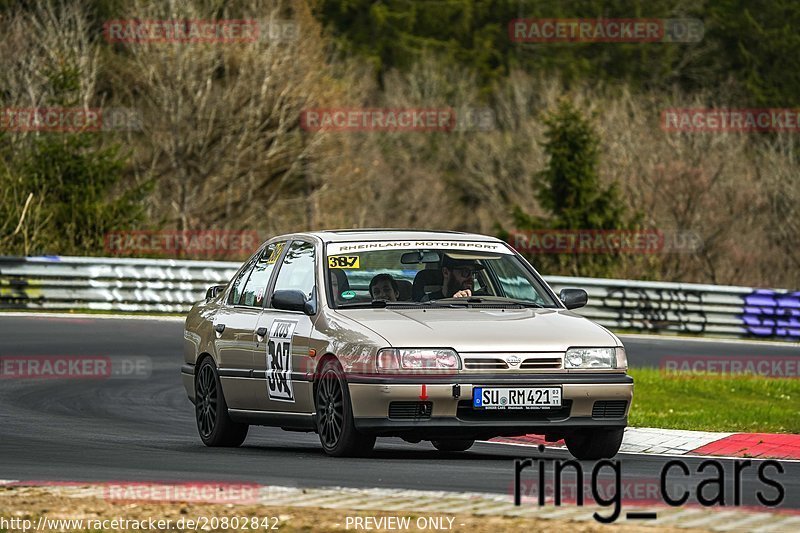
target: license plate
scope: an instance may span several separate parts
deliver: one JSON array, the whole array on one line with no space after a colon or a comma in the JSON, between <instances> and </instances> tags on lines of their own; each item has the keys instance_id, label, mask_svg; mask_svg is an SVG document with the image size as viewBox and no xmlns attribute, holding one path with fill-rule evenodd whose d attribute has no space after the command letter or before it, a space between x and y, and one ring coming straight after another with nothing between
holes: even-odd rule
<instances>
[{"instance_id":1,"label":"license plate","mask_svg":"<svg viewBox=\"0 0 800 533\"><path fill-rule=\"evenodd\" d=\"M478 409L496 410L509 409L540 409L558 407L562 406L561 388L557 387L517 388L501 388L473 387L473 408Z\"/></svg>"}]
</instances>

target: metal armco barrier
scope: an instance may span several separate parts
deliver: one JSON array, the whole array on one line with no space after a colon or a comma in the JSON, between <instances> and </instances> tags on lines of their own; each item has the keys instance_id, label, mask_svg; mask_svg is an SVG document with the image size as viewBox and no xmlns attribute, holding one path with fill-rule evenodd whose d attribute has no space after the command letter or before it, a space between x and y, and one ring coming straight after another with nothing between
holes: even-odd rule
<instances>
[{"instance_id":1,"label":"metal armco barrier","mask_svg":"<svg viewBox=\"0 0 800 533\"><path fill-rule=\"evenodd\" d=\"M56 257L0 258L0 308L58 310L80 309L137 312L183 313L195 302L203 298L209 285L227 282L239 267L240 263L177 260L127 259L82 257Z\"/></svg>"},{"instance_id":2,"label":"metal armco barrier","mask_svg":"<svg viewBox=\"0 0 800 533\"><path fill-rule=\"evenodd\" d=\"M80 309L137 312L183 313L196 301L202 299L208 286L228 282L240 264L231 262L74 257L0 257L0 309L65 310ZM658 333L665 332L704 335L761 338L796 341L800 338L800 291L749 288L745 287L550 276L546 278L556 292L565 287L585 288L589 295L589 305L576 311L608 328Z\"/></svg>"},{"instance_id":3,"label":"metal armco barrier","mask_svg":"<svg viewBox=\"0 0 800 533\"><path fill-rule=\"evenodd\" d=\"M746 337L796 341L800 338L800 292L730 286L588 278L545 277L556 292L565 287L577 287L585 289L589 296L589 304L577 312L609 328L650 332L665 332L720 336Z\"/></svg>"}]
</instances>

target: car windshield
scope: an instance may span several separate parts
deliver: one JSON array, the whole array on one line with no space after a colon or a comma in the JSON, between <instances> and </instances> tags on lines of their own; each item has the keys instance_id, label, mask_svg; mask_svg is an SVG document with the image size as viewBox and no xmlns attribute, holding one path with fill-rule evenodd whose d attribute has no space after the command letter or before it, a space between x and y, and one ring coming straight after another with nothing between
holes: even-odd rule
<instances>
[{"instance_id":1,"label":"car windshield","mask_svg":"<svg viewBox=\"0 0 800 533\"><path fill-rule=\"evenodd\" d=\"M386 241L365 243L334 243L327 246L326 271L328 301L333 307L342 308L375 305L428 305L445 302L450 308L465 305L522 305L532 307L559 307L537 275L515 254L503 245L495 243L424 243L432 246L420 247L404 243Z\"/></svg>"}]
</instances>

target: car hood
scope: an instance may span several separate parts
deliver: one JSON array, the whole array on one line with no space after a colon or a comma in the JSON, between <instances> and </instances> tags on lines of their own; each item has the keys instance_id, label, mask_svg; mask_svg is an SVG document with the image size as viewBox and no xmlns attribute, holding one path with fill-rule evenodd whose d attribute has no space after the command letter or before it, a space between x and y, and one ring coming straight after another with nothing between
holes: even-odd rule
<instances>
[{"instance_id":1,"label":"car hood","mask_svg":"<svg viewBox=\"0 0 800 533\"><path fill-rule=\"evenodd\" d=\"M399 310L387 309L353 309L340 312L382 336L394 347L449 347L461 352L495 351L534 352L563 352L571 346L619 346L619 340L604 328L570 311L558 309L408 309Z\"/></svg>"}]
</instances>

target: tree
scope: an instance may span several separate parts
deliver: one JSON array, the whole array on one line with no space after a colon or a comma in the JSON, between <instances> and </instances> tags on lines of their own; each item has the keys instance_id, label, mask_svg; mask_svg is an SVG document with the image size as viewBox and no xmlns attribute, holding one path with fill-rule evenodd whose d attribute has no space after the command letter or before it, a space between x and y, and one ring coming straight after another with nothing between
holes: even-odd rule
<instances>
[{"instance_id":1,"label":"tree","mask_svg":"<svg viewBox=\"0 0 800 533\"><path fill-rule=\"evenodd\" d=\"M234 222L238 229L255 228L268 234L287 230L299 224L314 225L314 214L295 209L278 215L277 200L289 198L302 200L316 188L308 172L308 163L313 160L325 135L303 131L300 118L303 110L324 107L329 98L336 102L339 84L325 62L319 26L301 2L290 2L288 15L277 0L264 0L258 3L228 2L220 14L201 2L135 2L128 16L154 20L169 19L178 16L187 20L268 18L276 23L292 24L296 30L283 38L271 38L266 29L259 39L240 43L182 44L171 46L149 41L125 43L113 68L126 100L137 103L143 116L143 135L138 137L133 165L138 175L153 179L158 198L153 208L153 215L180 230L223 228Z\"/></svg>"},{"instance_id":2,"label":"tree","mask_svg":"<svg viewBox=\"0 0 800 533\"><path fill-rule=\"evenodd\" d=\"M109 131L29 131L12 129L0 133L0 245L4 254L82 254L102 253L106 233L143 220L142 202L148 193L146 186L125 181L128 156ZM97 99L98 53L97 38L89 30L89 17L80 5L42 2L27 11L20 8L5 18L0 18L0 34L5 35L0 45L0 107L33 108L92 109Z\"/></svg>"},{"instance_id":3,"label":"tree","mask_svg":"<svg viewBox=\"0 0 800 533\"><path fill-rule=\"evenodd\" d=\"M589 119L583 117L578 109L567 99L562 99L554 112L545 117L545 139L543 146L549 159L546 169L537 176L537 197L541 205L549 214L544 217L530 217L518 205L514 210L513 215L518 229L590 230L620 230L633 228L633 220L628 217L616 183L605 186L600 182L598 171L600 140ZM620 254L602 254L576 252L571 254L539 255L535 260L548 273L565 273L581 276L609 276L621 260Z\"/></svg>"},{"instance_id":4,"label":"tree","mask_svg":"<svg viewBox=\"0 0 800 533\"><path fill-rule=\"evenodd\" d=\"M44 210L48 218L45 228L34 251L75 255L104 252L105 235L109 232L130 227L142 222L144 218L143 201L147 193L147 187L136 187L121 191L121 182L128 159L121 154L119 146L115 145L106 148L96 147L89 133L71 136L45 137L37 141L22 163L22 174L30 190L37 191L45 198Z\"/></svg>"}]
</instances>

